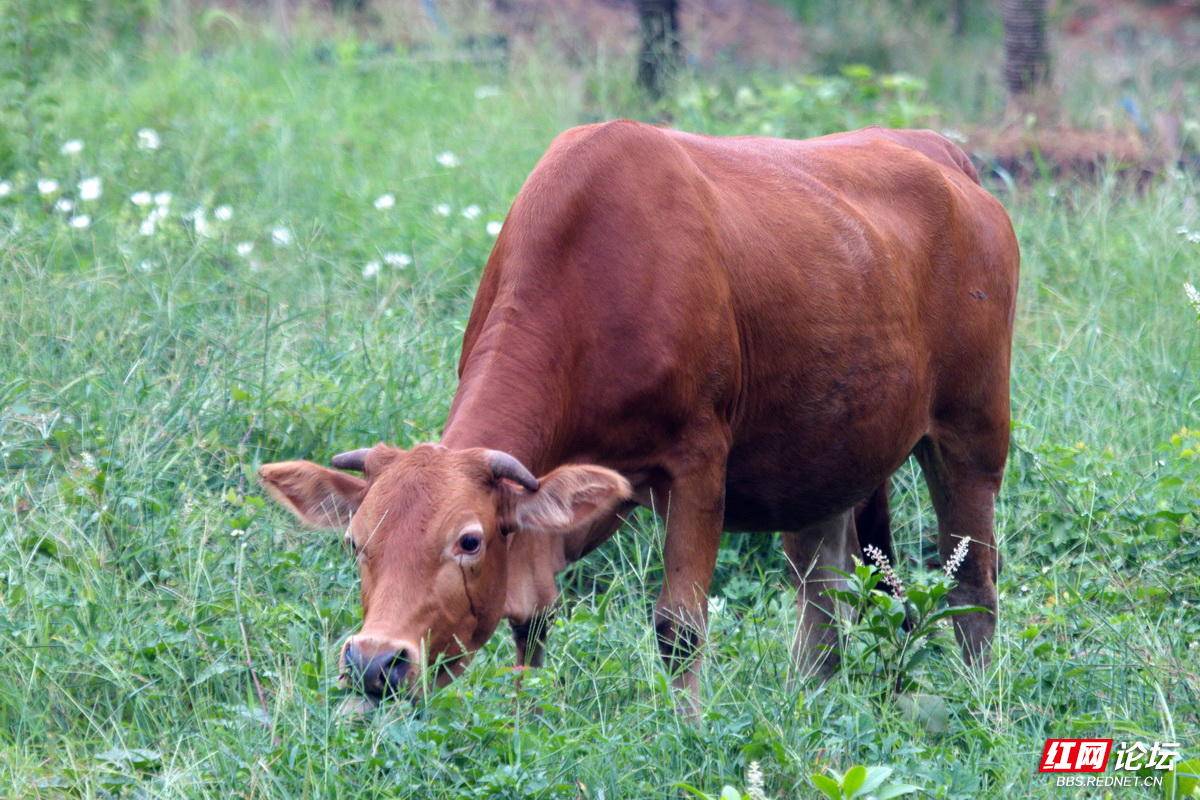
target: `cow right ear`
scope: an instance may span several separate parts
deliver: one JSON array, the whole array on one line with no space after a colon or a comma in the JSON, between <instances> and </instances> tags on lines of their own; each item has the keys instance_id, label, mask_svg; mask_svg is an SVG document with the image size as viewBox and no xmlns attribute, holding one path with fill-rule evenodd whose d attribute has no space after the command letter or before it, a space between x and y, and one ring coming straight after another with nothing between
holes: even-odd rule
<instances>
[{"instance_id":1,"label":"cow right ear","mask_svg":"<svg viewBox=\"0 0 1200 800\"><path fill-rule=\"evenodd\" d=\"M593 465L567 465L558 468L540 479L536 490L510 494L514 525L517 529L564 535L593 523L603 516L613 512L633 495L631 486L625 478L613 470Z\"/></svg>"},{"instance_id":2,"label":"cow right ear","mask_svg":"<svg viewBox=\"0 0 1200 800\"><path fill-rule=\"evenodd\" d=\"M322 529L342 529L346 527L366 492L367 482L360 478L306 461L289 461L263 465L259 470L259 480L274 500L289 510L307 526Z\"/></svg>"}]
</instances>

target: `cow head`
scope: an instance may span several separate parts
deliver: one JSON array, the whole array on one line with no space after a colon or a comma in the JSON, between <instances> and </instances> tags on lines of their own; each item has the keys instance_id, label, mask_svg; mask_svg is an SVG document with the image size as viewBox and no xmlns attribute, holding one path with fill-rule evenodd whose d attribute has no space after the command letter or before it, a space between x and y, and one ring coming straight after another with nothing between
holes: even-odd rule
<instances>
[{"instance_id":1,"label":"cow head","mask_svg":"<svg viewBox=\"0 0 1200 800\"><path fill-rule=\"evenodd\" d=\"M345 530L345 540L360 569L363 622L361 631L347 640L341 653L345 677L374 700L391 693L415 694L423 684L443 685L462 671L471 655L487 641L499 623L505 605L510 544L513 536L560 536L589 524L610 513L631 494L628 482L616 472L594 465L565 465L538 479L509 454L487 449L452 450L438 445L420 445L408 451L382 445L334 457L333 466L362 472L362 477L301 460L269 464L260 468L261 481L273 497L310 527ZM432 669L427 682L420 681L422 670Z\"/></svg>"}]
</instances>

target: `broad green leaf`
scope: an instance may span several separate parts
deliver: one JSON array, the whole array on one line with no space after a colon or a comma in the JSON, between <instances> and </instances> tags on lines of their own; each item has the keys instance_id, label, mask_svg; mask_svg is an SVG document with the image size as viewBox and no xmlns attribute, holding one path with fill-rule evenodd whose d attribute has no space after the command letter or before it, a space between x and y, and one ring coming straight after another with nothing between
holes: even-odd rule
<instances>
[{"instance_id":1,"label":"broad green leaf","mask_svg":"<svg viewBox=\"0 0 1200 800\"><path fill-rule=\"evenodd\" d=\"M905 784L894 784L883 788L876 792L874 796L877 800L887 800L916 792L921 791L921 787Z\"/></svg>"},{"instance_id":2,"label":"broad green leaf","mask_svg":"<svg viewBox=\"0 0 1200 800\"><path fill-rule=\"evenodd\" d=\"M867 777L867 771L865 767L861 765L856 765L847 770L842 782L842 788L843 794L847 797L857 797Z\"/></svg>"},{"instance_id":3,"label":"broad green leaf","mask_svg":"<svg viewBox=\"0 0 1200 800\"><path fill-rule=\"evenodd\" d=\"M873 792L894 772L893 768L885 766L871 766L866 769L866 777L862 785L859 790L859 794L866 796Z\"/></svg>"},{"instance_id":4,"label":"broad green leaf","mask_svg":"<svg viewBox=\"0 0 1200 800\"><path fill-rule=\"evenodd\" d=\"M830 800L839 800L843 797L839 783L828 776L821 774L811 774L810 780L814 786L826 797Z\"/></svg>"},{"instance_id":5,"label":"broad green leaf","mask_svg":"<svg viewBox=\"0 0 1200 800\"><path fill-rule=\"evenodd\" d=\"M979 613L988 611L989 610L981 606L953 606L935 612L928 617L926 623L931 624L947 617L972 613Z\"/></svg>"},{"instance_id":6,"label":"broad green leaf","mask_svg":"<svg viewBox=\"0 0 1200 800\"><path fill-rule=\"evenodd\" d=\"M1173 772L1164 781L1164 800L1185 800L1192 798L1200 797L1200 759L1191 759L1184 761L1177 761Z\"/></svg>"},{"instance_id":7,"label":"broad green leaf","mask_svg":"<svg viewBox=\"0 0 1200 800\"><path fill-rule=\"evenodd\" d=\"M950 710L944 698L938 695L914 693L901 695L896 698L897 706L906 717L919 723L932 733L944 733L949 727Z\"/></svg>"}]
</instances>

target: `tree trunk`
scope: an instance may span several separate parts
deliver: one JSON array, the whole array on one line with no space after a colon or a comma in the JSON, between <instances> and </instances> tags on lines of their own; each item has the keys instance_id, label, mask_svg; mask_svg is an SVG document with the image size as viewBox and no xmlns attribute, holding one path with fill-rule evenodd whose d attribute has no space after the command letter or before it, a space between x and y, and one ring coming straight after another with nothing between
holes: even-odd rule
<instances>
[{"instance_id":1,"label":"tree trunk","mask_svg":"<svg viewBox=\"0 0 1200 800\"><path fill-rule=\"evenodd\" d=\"M967 0L951 0L951 15L953 36L960 38L965 35L967 20Z\"/></svg>"},{"instance_id":2,"label":"tree trunk","mask_svg":"<svg viewBox=\"0 0 1200 800\"><path fill-rule=\"evenodd\" d=\"M656 99L662 95L668 82L681 65L682 53L678 22L678 0L636 0L641 30L641 51L639 57L637 81L640 86Z\"/></svg>"},{"instance_id":3,"label":"tree trunk","mask_svg":"<svg viewBox=\"0 0 1200 800\"><path fill-rule=\"evenodd\" d=\"M1050 68L1046 40L1046 20L1047 0L1002 0L1001 9L1004 29L1005 81L1010 94L1014 96L1029 93L1048 82Z\"/></svg>"}]
</instances>

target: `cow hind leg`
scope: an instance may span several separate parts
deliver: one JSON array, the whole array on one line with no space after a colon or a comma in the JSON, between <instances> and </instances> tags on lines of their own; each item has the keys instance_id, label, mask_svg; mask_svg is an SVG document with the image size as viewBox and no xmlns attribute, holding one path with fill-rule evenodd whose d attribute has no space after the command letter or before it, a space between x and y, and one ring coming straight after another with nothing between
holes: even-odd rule
<instances>
[{"instance_id":1,"label":"cow hind leg","mask_svg":"<svg viewBox=\"0 0 1200 800\"><path fill-rule=\"evenodd\" d=\"M996 581L998 560L994 531L994 503L1000 484L1008 447L1008 428L1006 424L988 429L974 428L968 436L945 431L927 436L918 443L915 452L928 485L938 521L938 548L943 564L947 563L964 538L969 537L966 556L954 575L957 585L948 597L951 604L981 606L985 611L955 617L955 632L967 663L988 663L996 623L997 603Z\"/></svg>"},{"instance_id":2,"label":"cow hind leg","mask_svg":"<svg viewBox=\"0 0 1200 800\"><path fill-rule=\"evenodd\" d=\"M891 536L889 498L889 481L885 480L870 496L855 507L855 526L859 543L865 554L866 547L873 546L880 550L890 563L896 565L896 561Z\"/></svg>"},{"instance_id":3,"label":"cow hind leg","mask_svg":"<svg viewBox=\"0 0 1200 800\"><path fill-rule=\"evenodd\" d=\"M891 534L889 497L890 479L885 479L883 483L866 499L859 503L855 508L855 526L859 544L863 551L862 558L865 563L875 563L866 549L873 546L881 552L889 564L898 569L899 565L896 557ZM905 631L911 630L911 620L906 617L902 624ZM888 587L894 596L899 596L899 592L893 585Z\"/></svg>"},{"instance_id":4,"label":"cow hind leg","mask_svg":"<svg viewBox=\"0 0 1200 800\"><path fill-rule=\"evenodd\" d=\"M832 675L839 663L837 620L837 603L826 591L831 588L844 588L846 579L832 570L849 571L853 569L853 557L859 549L855 528L855 515L852 509L827 520L794 532L782 532L782 541L797 588L798 623L793 648L793 658L801 674L812 674L824 680Z\"/></svg>"}]
</instances>

